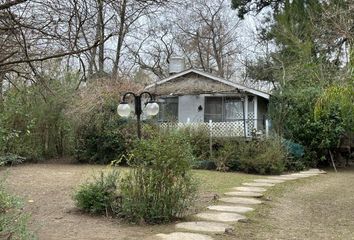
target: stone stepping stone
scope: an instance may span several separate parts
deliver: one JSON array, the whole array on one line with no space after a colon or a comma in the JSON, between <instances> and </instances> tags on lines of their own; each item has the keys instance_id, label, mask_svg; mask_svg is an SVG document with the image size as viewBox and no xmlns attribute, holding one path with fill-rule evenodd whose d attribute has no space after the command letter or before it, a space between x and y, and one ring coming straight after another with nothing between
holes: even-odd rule
<instances>
[{"instance_id":1,"label":"stone stepping stone","mask_svg":"<svg viewBox=\"0 0 354 240\"><path fill-rule=\"evenodd\" d=\"M306 171L302 171L299 173L310 174L316 173L321 174L326 174L326 171L325 171L318 169L310 169Z\"/></svg>"},{"instance_id":2,"label":"stone stepping stone","mask_svg":"<svg viewBox=\"0 0 354 240\"><path fill-rule=\"evenodd\" d=\"M233 188L234 190L248 192L263 192L267 191L267 189L259 187L237 187Z\"/></svg>"},{"instance_id":3,"label":"stone stepping stone","mask_svg":"<svg viewBox=\"0 0 354 240\"><path fill-rule=\"evenodd\" d=\"M228 192L224 193L225 195L232 196L250 197L258 197L258 198L263 196L263 194L259 192L249 192L243 191L239 191L237 192Z\"/></svg>"},{"instance_id":4,"label":"stone stepping stone","mask_svg":"<svg viewBox=\"0 0 354 240\"><path fill-rule=\"evenodd\" d=\"M270 187L275 186L275 184L267 183L262 183L255 182L251 183L243 183L241 184L245 186L258 187Z\"/></svg>"},{"instance_id":5,"label":"stone stepping stone","mask_svg":"<svg viewBox=\"0 0 354 240\"><path fill-rule=\"evenodd\" d=\"M156 234L156 237L158 237L158 239L165 240L213 240L213 238L207 235L200 234L194 233L176 232L168 234Z\"/></svg>"},{"instance_id":6,"label":"stone stepping stone","mask_svg":"<svg viewBox=\"0 0 354 240\"><path fill-rule=\"evenodd\" d=\"M273 177L268 177L268 179L278 180L282 180L286 181L290 180L294 180L298 179L298 177L292 176L271 176Z\"/></svg>"},{"instance_id":7,"label":"stone stepping stone","mask_svg":"<svg viewBox=\"0 0 354 240\"><path fill-rule=\"evenodd\" d=\"M322 173L319 172L312 172L304 171L306 172L302 171L296 174L310 175L318 175Z\"/></svg>"},{"instance_id":8,"label":"stone stepping stone","mask_svg":"<svg viewBox=\"0 0 354 240\"><path fill-rule=\"evenodd\" d=\"M232 226L223 223L217 222L216 222L196 221L192 222L184 222L176 224L175 227L178 229L182 229L190 231L208 232L219 233L223 233L228 229L233 229Z\"/></svg>"},{"instance_id":9,"label":"stone stepping stone","mask_svg":"<svg viewBox=\"0 0 354 240\"><path fill-rule=\"evenodd\" d=\"M242 219L246 219L246 217L237 213L221 212L203 212L195 215L197 218L209 221L226 222L237 222L237 221Z\"/></svg>"},{"instance_id":10,"label":"stone stepping stone","mask_svg":"<svg viewBox=\"0 0 354 240\"><path fill-rule=\"evenodd\" d=\"M298 173L294 173L293 175L301 175L316 176L321 174L319 173L314 173L310 172L306 173L300 173L302 172Z\"/></svg>"},{"instance_id":11,"label":"stone stepping stone","mask_svg":"<svg viewBox=\"0 0 354 240\"><path fill-rule=\"evenodd\" d=\"M307 174L293 173L295 174L291 174L291 176L295 176L299 178L305 178L313 176L317 176L319 174Z\"/></svg>"},{"instance_id":12,"label":"stone stepping stone","mask_svg":"<svg viewBox=\"0 0 354 240\"><path fill-rule=\"evenodd\" d=\"M280 177L285 177L289 179L294 179L295 180L299 178L296 176L295 176L288 174L283 174L285 175L280 175Z\"/></svg>"},{"instance_id":13,"label":"stone stepping stone","mask_svg":"<svg viewBox=\"0 0 354 240\"><path fill-rule=\"evenodd\" d=\"M255 179L254 182L263 183L281 183L285 182L285 180L281 180L269 179Z\"/></svg>"},{"instance_id":14,"label":"stone stepping stone","mask_svg":"<svg viewBox=\"0 0 354 240\"><path fill-rule=\"evenodd\" d=\"M212 210L226 212L244 213L251 211L255 210L254 209L249 207L240 206L236 206L218 205L214 205L206 207L210 210Z\"/></svg>"},{"instance_id":15,"label":"stone stepping stone","mask_svg":"<svg viewBox=\"0 0 354 240\"><path fill-rule=\"evenodd\" d=\"M261 204L262 202L262 201L252 198L236 197L227 197L223 198L218 199L223 202L238 204L252 205L257 204Z\"/></svg>"}]
</instances>

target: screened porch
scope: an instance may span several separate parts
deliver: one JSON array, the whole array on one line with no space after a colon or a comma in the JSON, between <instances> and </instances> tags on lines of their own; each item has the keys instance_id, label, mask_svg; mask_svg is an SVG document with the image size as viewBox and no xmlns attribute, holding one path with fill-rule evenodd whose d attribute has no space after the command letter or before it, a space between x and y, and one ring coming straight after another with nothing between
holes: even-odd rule
<instances>
[{"instance_id":1,"label":"screened porch","mask_svg":"<svg viewBox=\"0 0 354 240\"><path fill-rule=\"evenodd\" d=\"M242 96L228 95L186 95L182 96L172 96L160 98L159 101L160 108L159 121L164 126L198 126L207 129L216 136L251 136L256 134L260 135L266 133L269 126L266 115L267 109L267 101L257 96L251 95Z\"/></svg>"}]
</instances>

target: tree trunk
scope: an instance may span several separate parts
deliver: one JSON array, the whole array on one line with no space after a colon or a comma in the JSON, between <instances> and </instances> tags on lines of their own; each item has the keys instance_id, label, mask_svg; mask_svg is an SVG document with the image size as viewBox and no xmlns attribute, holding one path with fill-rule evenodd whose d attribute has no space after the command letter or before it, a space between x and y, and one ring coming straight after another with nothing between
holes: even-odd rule
<instances>
[{"instance_id":1,"label":"tree trunk","mask_svg":"<svg viewBox=\"0 0 354 240\"><path fill-rule=\"evenodd\" d=\"M4 76L1 72L0 74L0 105L3 101L3 80Z\"/></svg>"},{"instance_id":2,"label":"tree trunk","mask_svg":"<svg viewBox=\"0 0 354 240\"><path fill-rule=\"evenodd\" d=\"M94 68L96 73L99 70L96 63L97 47L96 45L90 52L89 64L88 69L88 77L90 78L93 74L93 70ZM99 18L98 20L97 18L96 27L96 32L94 42L97 42L100 38L100 30L98 27ZM90 44L90 43L85 34L84 31L82 31L87 45L88 47Z\"/></svg>"},{"instance_id":3,"label":"tree trunk","mask_svg":"<svg viewBox=\"0 0 354 240\"><path fill-rule=\"evenodd\" d=\"M118 72L118 68L120 60L123 43L127 29L124 28L125 22L126 9L127 5L127 0L123 0L122 3L120 11L120 21L119 26L118 39L116 51L116 55L114 64L112 72L112 74L115 78L116 77Z\"/></svg>"},{"instance_id":4,"label":"tree trunk","mask_svg":"<svg viewBox=\"0 0 354 240\"><path fill-rule=\"evenodd\" d=\"M101 75L104 71L104 0L98 0L98 26L100 39L99 52L99 72Z\"/></svg>"}]
</instances>

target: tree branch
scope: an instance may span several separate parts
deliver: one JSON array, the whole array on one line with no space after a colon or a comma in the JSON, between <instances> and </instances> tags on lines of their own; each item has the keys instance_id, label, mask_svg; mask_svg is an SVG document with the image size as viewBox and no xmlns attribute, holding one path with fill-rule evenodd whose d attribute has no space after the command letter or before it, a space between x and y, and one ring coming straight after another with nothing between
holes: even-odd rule
<instances>
[{"instance_id":1,"label":"tree branch","mask_svg":"<svg viewBox=\"0 0 354 240\"><path fill-rule=\"evenodd\" d=\"M29 0L14 0L10 1L12 0L8 1L2 4L0 4L0 10L4 10L16 5L23 3Z\"/></svg>"},{"instance_id":2,"label":"tree branch","mask_svg":"<svg viewBox=\"0 0 354 240\"><path fill-rule=\"evenodd\" d=\"M92 45L86 48L81 49L73 51L65 52L43 57L42 58L22 59L8 62L0 63L0 67L6 66L9 65L23 63L36 62L43 61L51 59L58 58L70 55L78 54L92 49L92 48L96 47L101 44L102 44L108 40L109 38L113 36L113 34L110 34L105 38L103 42L102 42L99 40L98 40Z\"/></svg>"}]
</instances>

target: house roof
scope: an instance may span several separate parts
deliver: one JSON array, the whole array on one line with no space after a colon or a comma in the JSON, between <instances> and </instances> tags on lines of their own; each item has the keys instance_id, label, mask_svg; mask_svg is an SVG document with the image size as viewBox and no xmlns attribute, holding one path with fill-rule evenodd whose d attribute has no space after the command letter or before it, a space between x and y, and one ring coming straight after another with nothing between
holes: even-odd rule
<instances>
[{"instance_id":1,"label":"house roof","mask_svg":"<svg viewBox=\"0 0 354 240\"><path fill-rule=\"evenodd\" d=\"M234 88L238 90L248 92L266 99L269 99L270 95L270 94L265 92L248 87L238 83L232 82L228 80L212 75L203 71L198 70L194 69L189 69L173 75L164 79L162 79L154 83L147 86L146 89L161 85L170 81L188 74L193 73L203 76L210 79L224 84Z\"/></svg>"}]
</instances>

